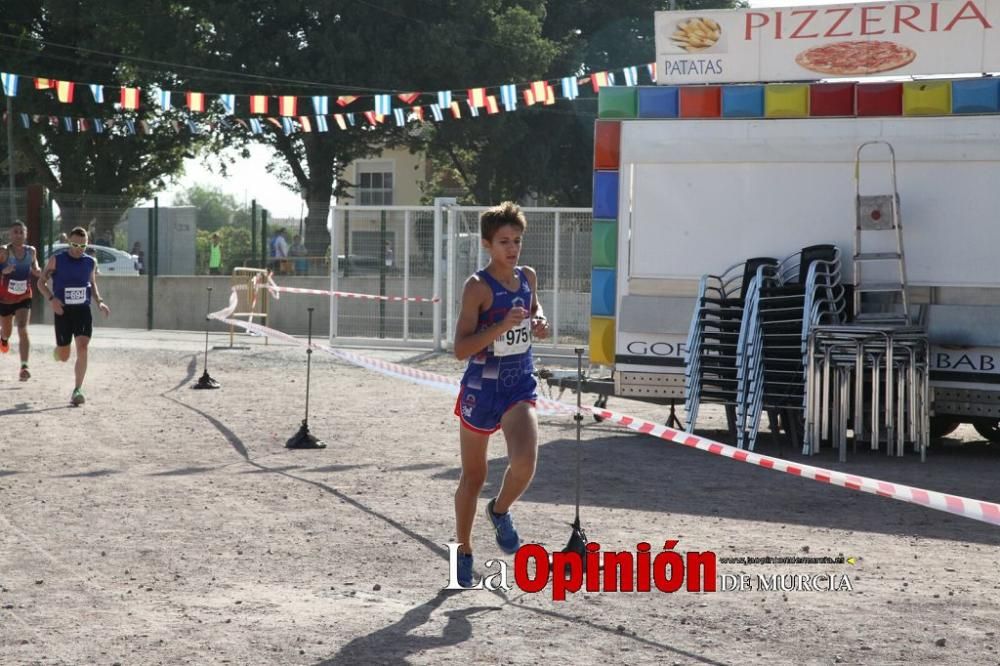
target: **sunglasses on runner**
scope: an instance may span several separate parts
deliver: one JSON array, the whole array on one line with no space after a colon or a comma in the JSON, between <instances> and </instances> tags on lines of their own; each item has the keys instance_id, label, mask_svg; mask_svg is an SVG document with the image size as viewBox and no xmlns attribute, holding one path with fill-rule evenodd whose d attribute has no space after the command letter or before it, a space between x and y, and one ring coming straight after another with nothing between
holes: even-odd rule
<instances>
[{"instance_id":1,"label":"sunglasses on runner","mask_svg":"<svg viewBox=\"0 0 1000 666\"><path fill-rule=\"evenodd\" d=\"M82 249L86 249L88 245L87 243L79 243L69 242L69 246L73 248Z\"/></svg>"}]
</instances>

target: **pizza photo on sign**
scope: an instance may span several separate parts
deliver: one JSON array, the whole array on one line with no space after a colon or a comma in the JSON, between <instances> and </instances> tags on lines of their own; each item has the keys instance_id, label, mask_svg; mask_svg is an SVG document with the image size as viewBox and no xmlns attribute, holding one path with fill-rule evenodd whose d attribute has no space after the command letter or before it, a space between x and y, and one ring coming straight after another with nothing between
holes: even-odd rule
<instances>
[{"instance_id":1,"label":"pizza photo on sign","mask_svg":"<svg viewBox=\"0 0 1000 666\"><path fill-rule=\"evenodd\" d=\"M683 19L677 22L674 31L669 38L674 46L690 53L703 51L717 44L722 34L722 29L718 22L710 18L695 17L688 19Z\"/></svg>"},{"instance_id":2,"label":"pizza photo on sign","mask_svg":"<svg viewBox=\"0 0 1000 666\"><path fill-rule=\"evenodd\" d=\"M811 48L798 54L795 59L796 63L803 68L823 74L844 76L876 74L891 71L908 65L916 59L916 52L907 47L889 41L853 41L837 43Z\"/></svg>"}]
</instances>

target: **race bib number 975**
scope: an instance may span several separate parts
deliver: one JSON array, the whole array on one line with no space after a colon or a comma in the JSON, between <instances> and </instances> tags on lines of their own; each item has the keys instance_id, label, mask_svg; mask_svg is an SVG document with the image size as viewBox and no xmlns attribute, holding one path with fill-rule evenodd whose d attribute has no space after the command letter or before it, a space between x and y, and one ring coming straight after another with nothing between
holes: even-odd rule
<instances>
[{"instance_id":1,"label":"race bib number 975","mask_svg":"<svg viewBox=\"0 0 1000 666\"><path fill-rule=\"evenodd\" d=\"M65 305L75 305L84 304L86 300L87 291L86 287L78 287L70 288L68 287L64 289L64 299L63 301Z\"/></svg>"},{"instance_id":2,"label":"race bib number 975","mask_svg":"<svg viewBox=\"0 0 1000 666\"><path fill-rule=\"evenodd\" d=\"M531 342L531 338L528 319L519 326L509 330L494 341L494 356L506 356L524 353L530 348Z\"/></svg>"}]
</instances>

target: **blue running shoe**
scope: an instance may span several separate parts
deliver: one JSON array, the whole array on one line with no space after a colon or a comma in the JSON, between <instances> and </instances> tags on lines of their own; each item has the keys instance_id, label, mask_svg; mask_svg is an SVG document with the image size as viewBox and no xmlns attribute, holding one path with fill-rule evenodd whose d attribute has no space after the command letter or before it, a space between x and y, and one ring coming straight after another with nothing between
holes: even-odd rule
<instances>
[{"instance_id":1,"label":"blue running shoe","mask_svg":"<svg viewBox=\"0 0 1000 666\"><path fill-rule=\"evenodd\" d=\"M459 585L463 588L471 588L473 584L472 582L473 576L473 555L459 552L457 554L457 580Z\"/></svg>"},{"instance_id":2,"label":"blue running shoe","mask_svg":"<svg viewBox=\"0 0 1000 666\"><path fill-rule=\"evenodd\" d=\"M496 501L496 497L488 503L486 512L488 518L495 529L496 537L496 541L501 550L507 554L515 554L521 544L520 538L514 525L509 512L501 515L495 514L493 510Z\"/></svg>"}]
</instances>

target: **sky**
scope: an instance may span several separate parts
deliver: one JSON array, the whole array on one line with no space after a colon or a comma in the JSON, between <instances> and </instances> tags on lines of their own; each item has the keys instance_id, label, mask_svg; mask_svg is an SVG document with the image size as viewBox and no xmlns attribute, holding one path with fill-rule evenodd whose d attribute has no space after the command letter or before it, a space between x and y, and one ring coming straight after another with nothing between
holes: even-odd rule
<instances>
[{"instance_id":1,"label":"sky","mask_svg":"<svg viewBox=\"0 0 1000 666\"><path fill-rule=\"evenodd\" d=\"M251 150L251 157L245 160L232 153L230 159L229 176L224 178L212 172L206 165L204 159L189 159L185 161L184 172L161 196L165 205L172 203L175 195L195 185L215 187L232 196L239 202L248 202L255 198L259 205L269 210L271 216L279 218L299 218L302 211L301 200L296 194L280 184L275 178L265 171L271 150L263 146L253 146ZM779 7L801 5L843 4L836 0L750 0L750 7Z\"/></svg>"}]
</instances>

